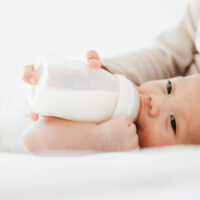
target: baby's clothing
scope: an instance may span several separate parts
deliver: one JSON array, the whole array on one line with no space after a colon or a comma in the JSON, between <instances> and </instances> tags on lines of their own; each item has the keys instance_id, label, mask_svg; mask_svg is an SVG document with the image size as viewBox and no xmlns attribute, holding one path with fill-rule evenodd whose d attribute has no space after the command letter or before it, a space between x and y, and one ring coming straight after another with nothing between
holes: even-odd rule
<instances>
[{"instance_id":1,"label":"baby's clothing","mask_svg":"<svg viewBox=\"0 0 200 200\"><path fill-rule=\"evenodd\" d=\"M20 153L24 153L28 152L28 151L24 145L23 142L22 138L22 134L25 128L33 123L30 119L26 117L26 85L23 83L15 87L7 90L0 90L0 144L0 151L10 151Z\"/></svg>"},{"instance_id":2,"label":"baby's clothing","mask_svg":"<svg viewBox=\"0 0 200 200\"><path fill-rule=\"evenodd\" d=\"M200 0L192 0L190 4L187 8L183 17L179 24L175 27L160 34L156 39L152 46L148 48L138 51L125 53L112 58L107 58L101 59L102 64L104 65L106 69L112 73L116 73L123 74L133 82L138 85L147 81L158 79L164 79L174 77L178 75L189 75L194 74L200 72L200 5Z\"/></svg>"}]
</instances>

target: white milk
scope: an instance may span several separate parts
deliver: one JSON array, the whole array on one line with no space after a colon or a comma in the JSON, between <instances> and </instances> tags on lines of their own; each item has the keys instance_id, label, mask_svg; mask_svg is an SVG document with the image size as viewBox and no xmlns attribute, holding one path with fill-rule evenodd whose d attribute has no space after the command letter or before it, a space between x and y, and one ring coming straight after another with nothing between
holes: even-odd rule
<instances>
[{"instance_id":1,"label":"white milk","mask_svg":"<svg viewBox=\"0 0 200 200\"><path fill-rule=\"evenodd\" d=\"M35 102L30 108L35 112L43 115L52 116L73 120L80 121L100 122L105 121L111 118L113 113L116 106L118 95L116 92L96 91L68 91L64 92L60 90L45 89L42 95L39 95L37 100Z\"/></svg>"}]
</instances>

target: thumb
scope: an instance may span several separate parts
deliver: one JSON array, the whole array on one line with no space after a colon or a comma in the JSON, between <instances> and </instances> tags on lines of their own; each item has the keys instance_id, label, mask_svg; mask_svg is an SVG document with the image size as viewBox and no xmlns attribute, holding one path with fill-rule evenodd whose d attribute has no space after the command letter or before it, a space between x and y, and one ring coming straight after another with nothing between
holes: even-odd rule
<instances>
[{"instance_id":1,"label":"thumb","mask_svg":"<svg viewBox=\"0 0 200 200\"><path fill-rule=\"evenodd\" d=\"M97 69L101 68L101 64L99 55L98 54L95 50L90 50L89 52L88 50L87 56L88 66L92 68Z\"/></svg>"}]
</instances>

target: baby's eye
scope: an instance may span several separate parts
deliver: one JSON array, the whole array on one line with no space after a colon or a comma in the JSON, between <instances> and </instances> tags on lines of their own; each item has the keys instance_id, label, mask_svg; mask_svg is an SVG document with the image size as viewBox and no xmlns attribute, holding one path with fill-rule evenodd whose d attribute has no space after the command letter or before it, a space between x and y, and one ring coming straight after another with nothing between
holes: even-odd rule
<instances>
[{"instance_id":1,"label":"baby's eye","mask_svg":"<svg viewBox=\"0 0 200 200\"><path fill-rule=\"evenodd\" d=\"M174 132L176 135L176 121L174 117L172 115L171 118L171 125Z\"/></svg>"},{"instance_id":2,"label":"baby's eye","mask_svg":"<svg viewBox=\"0 0 200 200\"><path fill-rule=\"evenodd\" d=\"M172 85L171 81L168 80L167 87L168 96L170 94L172 90Z\"/></svg>"}]
</instances>

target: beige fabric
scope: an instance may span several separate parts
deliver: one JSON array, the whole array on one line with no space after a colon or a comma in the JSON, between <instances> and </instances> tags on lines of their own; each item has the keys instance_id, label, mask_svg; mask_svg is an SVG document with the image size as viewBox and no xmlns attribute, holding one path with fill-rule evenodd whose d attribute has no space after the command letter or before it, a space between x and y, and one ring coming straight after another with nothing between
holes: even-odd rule
<instances>
[{"instance_id":1,"label":"beige fabric","mask_svg":"<svg viewBox=\"0 0 200 200\"><path fill-rule=\"evenodd\" d=\"M182 19L179 24L175 27L160 34L156 39L152 46L148 48L133 52L127 52L123 54L110 58L104 58L101 60L106 69L112 73L117 73L122 74L138 85L149 80L170 78L179 75L187 75L196 73L200 73L200 55L197 47L200 47L200 0L192 0L190 4L187 8Z\"/></svg>"}]
</instances>

